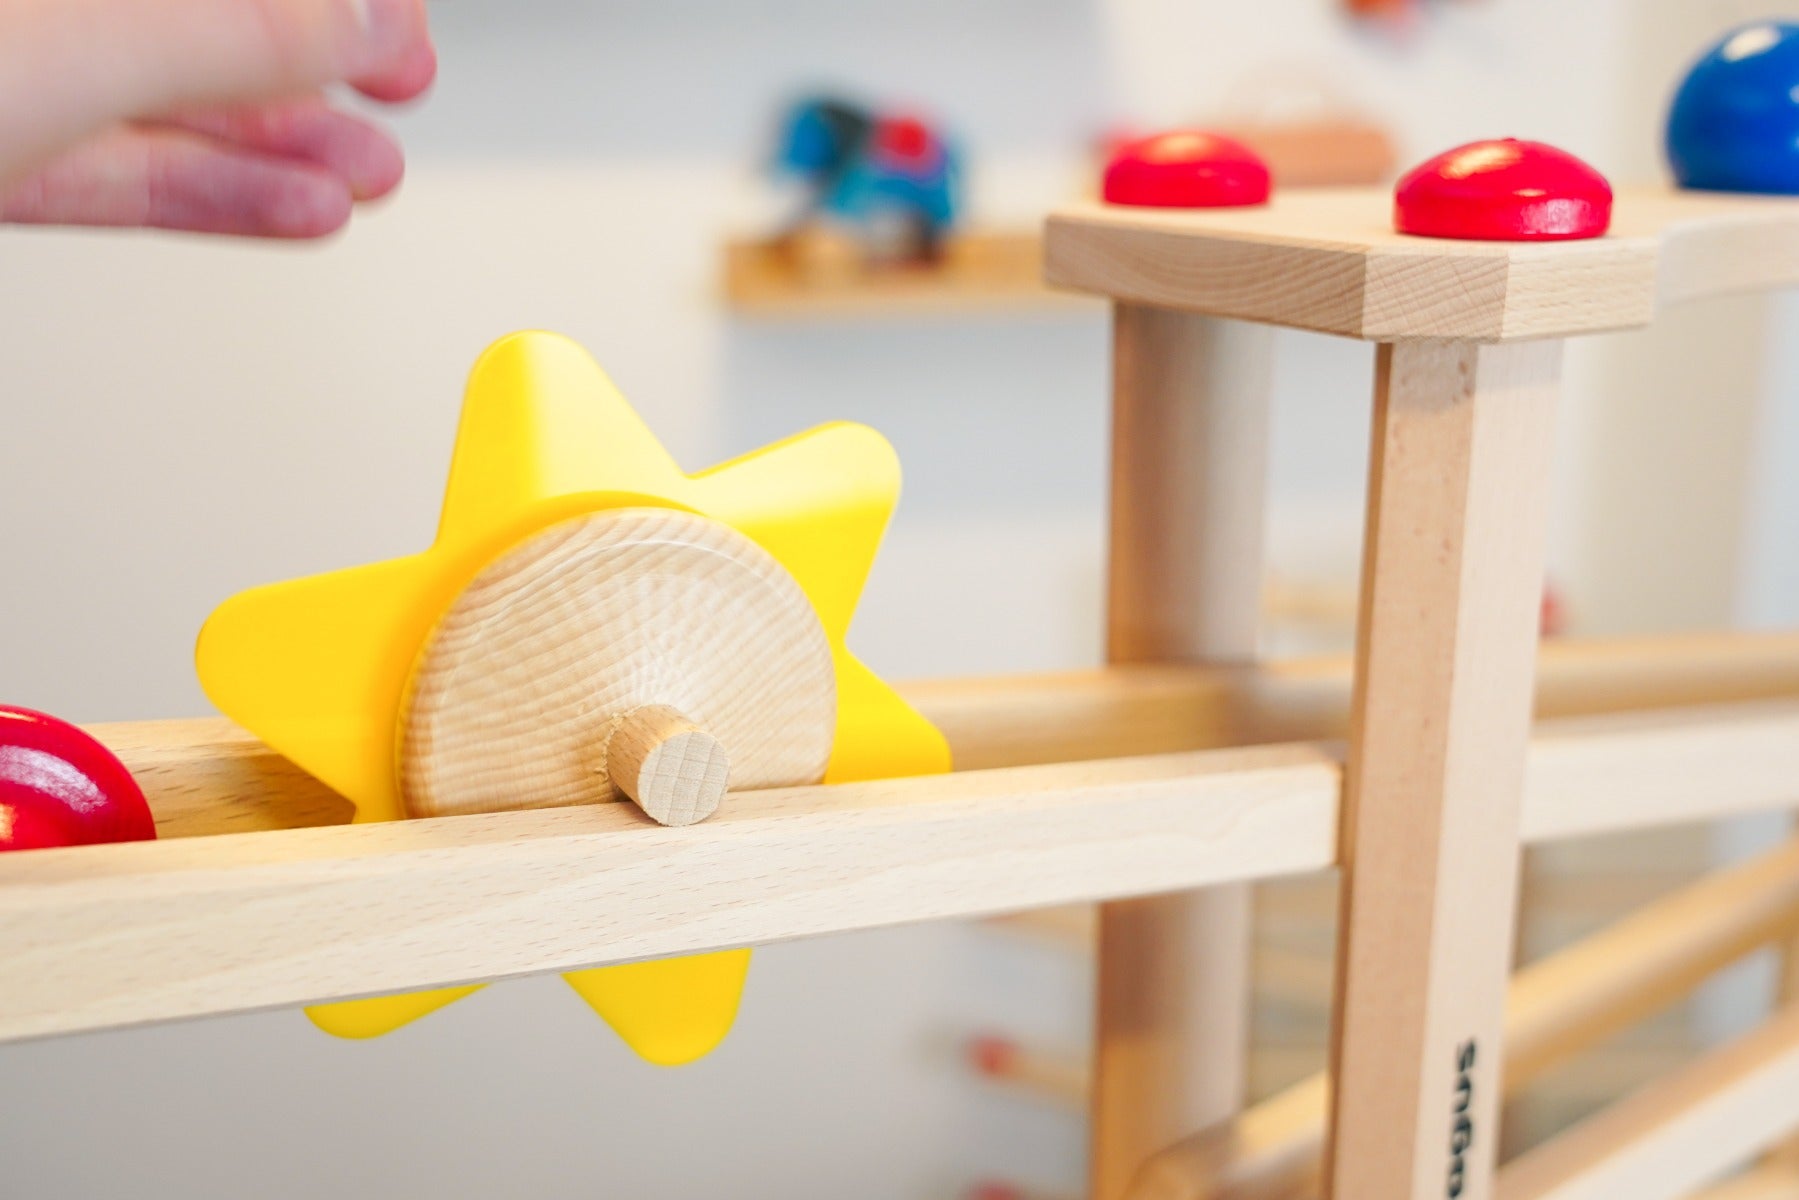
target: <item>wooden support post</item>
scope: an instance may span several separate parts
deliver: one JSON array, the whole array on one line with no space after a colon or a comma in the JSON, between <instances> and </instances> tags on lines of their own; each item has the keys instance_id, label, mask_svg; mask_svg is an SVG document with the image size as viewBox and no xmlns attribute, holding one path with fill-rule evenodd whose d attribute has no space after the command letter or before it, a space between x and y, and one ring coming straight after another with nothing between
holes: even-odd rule
<instances>
[{"instance_id":1,"label":"wooden support post","mask_svg":"<svg viewBox=\"0 0 1799 1200\"><path fill-rule=\"evenodd\" d=\"M1114 306L1114 389L1107 658L1116 663L1207 660L1242 663L1256 655L1262 584L1262 530L1273 331L1267 328L1123 302ZM1112 903L1101 909L1098 951L1098 1001L1091 1125L1091 1200L1120 1200L1139 1166L1166 1143L1236 1111L1244 1099L1249 1031L1251 896L1246 884L1200 892Z\"/></svg>"},{"instance_id":2,"label":"wooden support post","mask_svg":"<svg viewBox=\"0 0 1799 1200\"><path fill-rule=\"evenodd\" d=\"M1534 669L1560 341L1494 345L1430 341L1382 346L1378 355L1375 426L1351 742L1342 830L1342 936L1332 1050L1334 1096L1326 1165L1327 1196L1342 1200L1484 1200L1492 1194L1501 1065L1501 1030L1516 900L1521 801Z\"/></svg>"}]
</instances>

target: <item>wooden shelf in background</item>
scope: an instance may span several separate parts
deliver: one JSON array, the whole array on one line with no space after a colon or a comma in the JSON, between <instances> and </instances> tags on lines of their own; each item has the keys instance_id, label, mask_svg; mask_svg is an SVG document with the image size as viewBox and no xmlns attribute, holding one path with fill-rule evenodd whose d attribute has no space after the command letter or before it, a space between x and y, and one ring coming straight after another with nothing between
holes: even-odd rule
<instances>
[{"instance_id":1,"label":"wooden shelf in background","mask_svg":"<svg viewBox=\"0 0 1799 1200\"><path fill-rule=\"evenodd\" d=\"M732 240L725 246L724 293L728 307L737 315L759 319L872 318L975 313L1100 311L1098 301L1050 290L1041 280L1042 240L1036 232L975 231L955 236L946 245L943 260L935 265L867 266L844 238L809 238L800 252L785 240Z\"/></svg>"}]
</instances>

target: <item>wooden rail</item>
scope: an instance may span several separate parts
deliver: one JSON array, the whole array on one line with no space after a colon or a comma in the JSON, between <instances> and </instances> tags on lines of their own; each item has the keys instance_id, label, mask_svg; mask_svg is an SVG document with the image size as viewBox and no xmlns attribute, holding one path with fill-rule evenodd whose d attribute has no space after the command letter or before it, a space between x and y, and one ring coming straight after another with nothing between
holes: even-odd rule
<instances>
[{"instance_id":1,"label":"wooden rail","mask_svg":"<svg viewBox=\"0 0 1799 1200\"><path fill-rule=\"evenodd\" d=\"M678 830L653 825L627 804L294 830L23 853L0 863L0 1040L304 1003L591 966L893 924L1170 891L1318 870L1334 864L1342 766L1331 745L1293 744L735 794L712 821ZM1577 734L1546 726L1533 749L1524 835L1536 839L1799 805L1799 701L1767 702L1584 721ZM1646 816L1620 800L1634 793L1654 798ZM1588 796L1591 779L1609 780L1607 793Z\"/></svg>"},{"instance_id":2,"label":"wooden rail","mask_svg":"<svg viewBox=\"0 0 1799 1200\"><path fill-rule=\"evenodd\" d=\"M1792 1006L1758 1029L1672 1073L1528 1153L1499 1172L1496 1200L1676 1200L1799 1127L1799 1109L1792 1101L1799 1093L1799 1006Z\"/></svg>"},{"instance_id":3,"label":"wooden rail","mask_svg":"<svg viewBox=\"0 0 1799 1200\"><path fill-rule=\"evenodd\" d=\"M1348 732L1352 662L1344 656L1269 662L1242 668L1158 665L984 679L917 682L900 688L950 739L958 770L1182 751L1248 743L1342 738ZM1677 635L1646 638L1545 641L1538 664L1536 714L1539 719L1799 695L1799 632Z\"/></svg>"},{"instance_id":4,"label":"wooden rail","mask_svg":"<svg viewBox=\"0 0 1799 1200\"><path fill-rule=\"evenodd\" d=\"M1158 665L988 679L914 683L901 690L946 733L960 770L1191 751L1245 744L1334 739L1347 732L1351 664L1347 658L1320 658L1243 668ZM347 822L350 805L227 720L204 718L95 725L91 730L126 762L146 788L163 838L309 827ZM1537 715L1548 718L1799 695L1799 633L1705 635L1544 644L1539 668Z\"/></svg>"},{"instance_id":5,"label":"wooden rail","mask_svg":"<svg viewBox=\"0 0 1799 1200\"><path fill-rule=\"evenodd\" d=\"M1582 1048L1669 1005L1715 971L1799 927L1799 840L1742 865L1711 875L1653 903L1603 931L1520 971L1508 989L1503 1083L1508 1094L1522 1088ZM1179 1142L1152 1159L1139 1176L1131 1200L1241 1200L1308 1195L1315 1189L1324 1134L1327 1082L1321 1073L1292 1086L1230 1122ZM1532 792L1526 811L1527 836L1537 831L1537 798Z\"/></svg>"},{"instance_id":6,"label":"wooden rail","mask_svg":"<svg viewBox=\"0 0 1799 1200\"><path fill-rule=\"evenodd\" d=\"M1688 1200L1799 1200L1799 1170L1776 1163L1763 1166L1693 1194Z\"/></svg>"}]
</instances>

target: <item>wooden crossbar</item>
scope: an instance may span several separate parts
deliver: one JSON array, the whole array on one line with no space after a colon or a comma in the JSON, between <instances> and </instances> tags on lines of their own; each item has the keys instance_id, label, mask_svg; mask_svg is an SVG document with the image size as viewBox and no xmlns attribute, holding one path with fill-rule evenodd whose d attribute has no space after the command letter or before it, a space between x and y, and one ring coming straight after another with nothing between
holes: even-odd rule
<instances>
[{"instance_id":1,"label":"wooden crossbar","mask_svg":"<svg viewBox=\"0 0 1799 1200\"><path fill-rule=\"evenodd\" d=\"M907 698L945 731L960 770L1170 752L1237 744L1343 737L1348 731L1352 661L1346 656L1327 656L1235 667L1179 665L1127 666L1043 675L916 682L901 687ZM1537 674L1536 714L1539 719L1799 695L1799 632L1737 633L1549 641L1542 645Z\"/></svg>"},{"instance_id":2,"label":"wooden crossbar","mask_svg":"<svg viewBox=\"0 0 1799 1200\"><path fill-rule=\"evenodd\" d=\"M1779 1165L1768 1165L1732 1178L1692 1194L1687 1200L1799 1200L1799 1170Z\"/></svg>"},{"instance_id":3,"label":"wooden crossbar","mask_svg":"<svg viewBox=\"0 0 1799 1200\"><path fill-rule=\"evenodd\" d=\"M736 794L713 821L678 830L654 825L623 804L40 851L0 861L0 1040L471 982L924 920L1172 891L1323 869L1334 864L1342 766L1330 745L1294 744ZM1533 840L1644 824L1617 798L1634 790L1657 796L1651 819L1696 819L1799 804L1799 702L1763 702L1666 714L1612 716L1565 738L1550 725L1534 751L1523 827ZM1677 809L1666 779L1705 779ZM1585 780L1613 779L1615 793L1584 801Z\"/></svg>"},{"instance_id":4,"label":"wooden crossbar","mask_svg":"<svg viewBox=\"0 0 1799 1200\"><path fill-rule=\"evenodd\" d=\"M1715 873L1658 900L1593 936L1520 970L1510 986L1506 1013L1503 1085L1508 1094L1521 1089L1576 1051L1669 1005L1715 971L1799 927L1799 839L1744 864ZM1228 1123L1186 1139L1153 1158L1140 1175L1131 1200L1266 1200L1315 1193L1329 1085L1320 1073L1286 1089ZM1527 831L1536 826L1527 814Z\"/></svg>"},{"instance_id":5,"label":"wooden crossbar","mask_svg":"<svg viewBox=\"0 0 1799 1200\"><path fill-rule=\"evenodd\" d=\"M1528 1153L1499 1171L1496 1200L1676 1200L1767 1146L1799 1125L1799 1006L1790 1006L1760 1028L1651 1084Z\"/></svg>"}]
</instances>

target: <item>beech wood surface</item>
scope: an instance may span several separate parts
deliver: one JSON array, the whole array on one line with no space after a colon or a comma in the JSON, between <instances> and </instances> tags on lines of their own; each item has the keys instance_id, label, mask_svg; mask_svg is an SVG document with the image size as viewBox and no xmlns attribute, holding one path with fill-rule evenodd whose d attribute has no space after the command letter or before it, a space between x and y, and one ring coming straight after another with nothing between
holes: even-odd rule
<instances>
[{"instance_id":1,"label":"beech wood surface","mask_svg":"<svg viewBox=\"0 0 1799 1200\"><path fill-rule=\"evenodd\" d=\"M1427 339L1503 341L1564 336L1647 325L1661 306L1715 294L1772 289L1799 282L1799 199L1648 188L1619 189L1610 235L1598 239L1560 242L1483 242L1415 237L1393 231L1390 188L1277 190L1267 206L1198 210L1132 208L1089 202L1067 206L1049 218L1045 276L1053 286L1135 302L1387 342Z\"/></svg>"},{"instance_id":2,"label":"beech wood surface","mask_svg":"<svg viewBox=\"0 0 1799 1200\"><path fill-rule=\"evenodd\" d=\"M1265 486L1273 347L1271 329L1160 309L1119 304L1114 310L1110 525L1108 545L1107 657L1113 664L1169 661L1250 663L1257 655L1262 599ZM1089 1191L1094 1200L1119 1200L1143 1160L1182 1132L1235 1113L1245 1098L1250 1031L1253 896L1247 885L1125 900L1100 907L1096 1018L1090 1122Z\"/></svg>"},{"instance_id":3,"label":"beech wood surface","mask_svg":"<svg viewBox=\"0 0 1799 1200\"><path fill-rule=\"evenodd\" d=\"M1322 870L1334 864L1342 771L1336 746L1296 744L733 794L714 819L677 830L653 824L631 805L612 804L37 851L0 856L0 1040L461 984L889 925L1152 894ZM1589 724L1530 774L1522 827L1529 839L1636 828L1645 820L1618 797L1659 791L1651 821L1703 819L1799 806L1799 700L1694 709L1677 725L1667 714L1617 716ZM1615 778L1617 791L1582 816L1582 778Z\"/></svg>"},{"instance_id":4,"label":"beech wood surface","mask_svg":"<svg viewBox=\"0 0 1799 1200\"><path fill-rule=\"evenodd\" d=\"M1511 964L1519 870L1520 820L1542 587L1553 430L1562 345L1539 342L1503 346L1439 343L1380 347L1355 696L1341 835L1343 868L1331 1058L1333 1109L1324 1170L1327 1199L1487 1200L1495 1160L1504 990Z\"/></svg>"}]
</instances>

